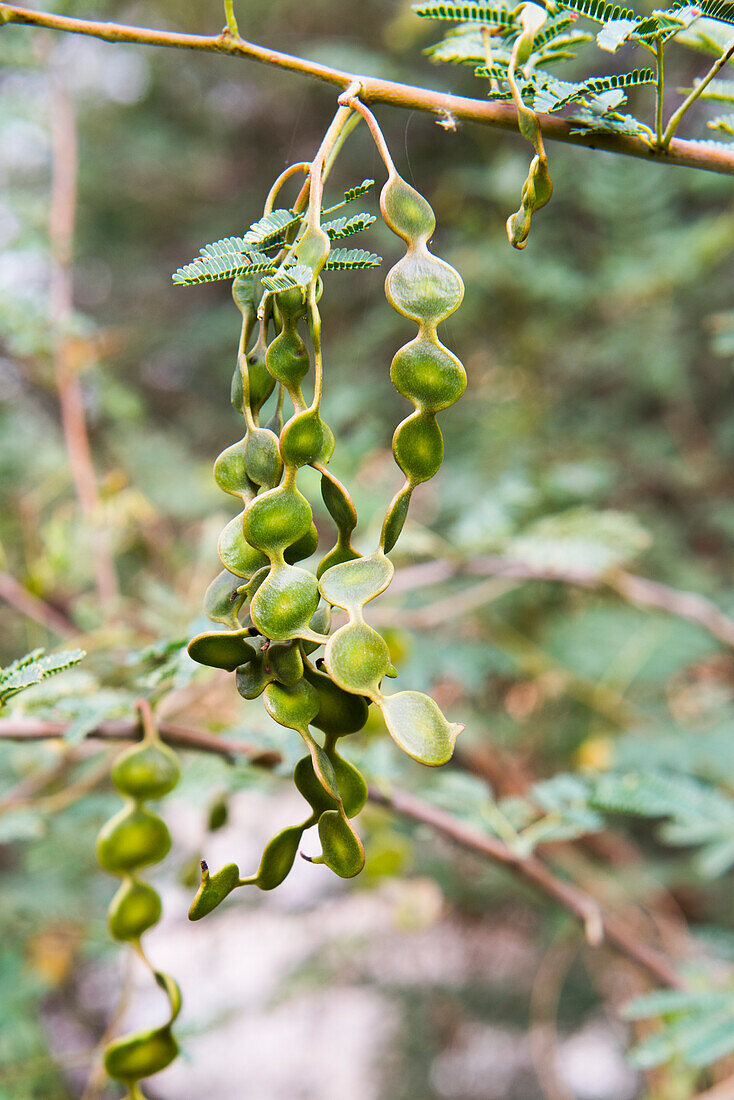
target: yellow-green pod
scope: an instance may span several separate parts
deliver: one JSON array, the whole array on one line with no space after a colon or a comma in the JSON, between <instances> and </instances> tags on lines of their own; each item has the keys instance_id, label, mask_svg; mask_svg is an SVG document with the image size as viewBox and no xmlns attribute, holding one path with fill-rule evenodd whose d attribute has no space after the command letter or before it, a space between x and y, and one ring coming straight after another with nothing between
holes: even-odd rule
<instances>
[{"instance_id":1,"label":"yellow-green pod","mask_svg":"<svg viewBox=\"0 0 734 1100\"><path fill-rule=\"evenodd\" d=\"M170 1030L170 1025L148 1030L114 1042L106 1050L104 1061L105 1070L111 1077L124 1082L134 1082L162 1071L176 1058L179 1052L179 1047Z\"/></svg>"},{"instance_id":2,"label":"yellow-green pod","mask_svg":"<svg viewBox=\"0 0 734 1100\"><path fill-rule=\"evenodd\" d=\"M160 741L149 741L140 745L132 746L116 759L111 772L112 782L121 793L140 800L160 799L176 786L180 776L180 766L175 752Z\"/></svg>"},{"instance_id":3,"label":"yellow-green pod","mask_svg":"<svg viewBox=\"0 0 734 1100\"><path fill-rule=\"evenodd\" d=\"M322 861L341 878L350 878L356 876L362 870L365 860L364 850L360 840L343 815L337 811L329 810L321 815L318 825L319 836L322 846Z\"/></svg>"},{"instance_id":4,"label":"yellow-green pod","mask_svg":"<svg viewBox=\"0 0 734 1100\"><path fill-rule=\"evenodd\" d=\"M113 937L120 941L133 941L138 939L159 921L162 910L161 900L156 891L148 883L128 878L120 887L112 900L108 912L108 926Z\"/></svg>"},{"instance_id":5,"label":"yellow-green pod","mask_svg":"<svg viewBox=\"0 0 734 1100\"><path fill-rule=\"evenodd\" d=\"M171 840L166 824L157 816L143 807L130 806L124 808L103 826L97 838L96 851L98 861L103 868L111 873L121 875L160 861L169 853Z\"/></svg>"},{"instance_id":6,"label":"yellow-green pod","mask_svg":"<svg viewBox=\"0 0 734 1100\"><path fill-rule=\"evenodd\" d=\"M282 883L290 871L296 856L303 832L303 826L293 826L285 829L270 841L263 853L259 869L255 878L255 883L261 890L266 891L274 889Z\"/></svg>"}]
</instances>

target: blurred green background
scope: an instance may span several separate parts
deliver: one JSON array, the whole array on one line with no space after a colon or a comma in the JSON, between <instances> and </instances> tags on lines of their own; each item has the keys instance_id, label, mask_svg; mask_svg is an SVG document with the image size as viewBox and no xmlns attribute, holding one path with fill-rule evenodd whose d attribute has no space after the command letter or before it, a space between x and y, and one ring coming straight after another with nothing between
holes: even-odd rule
<instances>
[{"instance_id":1,"label":"blurred green background","mask_svg":"<svg viewBox=\"0 0 734 1100\"><path fill-rule=\"evenodd\" d=\"M601 582L606 569L624 568L709 597L734 614L732 561L734 424L731 180L563 146L549 147L554 201L534 218L527 251L511 250L503 228L527 173L528 147L520 138L469 125L447 133L427 115L384 108L377 111L399 168L434 204L438 225L434 245L465 277L466 301L443 331L468 368L468 394L442 417L447 459L435 481L419 490L395 565L495 556L586 577L588 586L537 580L468 580L398 591L380 610L401 669L398 684L431 691L452 719L467 723L462 745L500 798L523 796L532 782L580 767L668 768L728 793L734 777L734 663L728 649L696 623L627 602ZM0 663L37 646L82 645L90 654L80 668L20 699L15 712L71 719L76 779L95 765L82 740L98 719L128 712L132 692L170 687L172 717L296 753L226 678L196 671L178 648L201 624L201 593L218 569L215 538L232 512L210 475L213 457L239 435L228 394L240 324L227 285L175 288L169 276L206 242L244 231L259 215L271 180L292 160L310 159L333 112L334 91L289 74L224 57L128 47L7 27L0 38L0 567L42 602L30 617L7 586L0 606ZM278 779L202 757L187 757L184 783L170 803L174 850L159 874L168 918L149 941L184 986L183 1062L147 1085L150 1097L354 1100L686 1099L713 1080L677 1062L642 1077L627 1067L622 1052L635 1038L618 1020L617 1007L645 983L613 954L585 952L558 911L477 862L370 809L361 826L369 856L365 878L345 887L305 864L282 897L237 899L206 928L184 921L196 859L251 859L290 805ZM131 1020L147 990L126 971L104 925L112 882L94 868L94 834L118 803L104 783L60 809L12 793L67 750L56 745L7 745L0 756L5 802L0 805L0 1098L117 1097L87 1075L122 982L133 989ZM326 365L325 413L339 440L332 466L352 489L362 524L357 546L370 547L383 509L401 480L390 453L390 436L407 409L389 382L389 360L412 328L385 304L380 270L330 275L322 303ZM122 602L102 607L94 583L94 542L79 510L61 428L49 312L49 220L54 86L49 73L72 94L80 143L73 314L67 333L82 390L106 529L114 554ZM435 69L420 52L440 35L397 0L314 0L310 3L239 1L243 36L344 68L479 95L471 70ZM650 913L648 933L683 920L714 955L702 967L723 974L734 955L727 879L707 877L690 847L666 849L646 820L619 828L608 853L589 848L557 853L566 871L615 905L634 898ZM401 782L497 831L496 804L481 781L455 768L429 778L374 731L354 751L370 776ZM210 33L223 22L217 2L90 3L64 4L67 13ZM346 145L328 186L333 195L383 170L362 126ZM359 244L395 261L397 244L379 220ZM231 794L230 820L222 832L206 833L208 809ZM702 69L695 57L681 57L673 87ZM69 638L49 627L43 606L70 622ZM649 111L652 91L642 89L635 103Z\"/></svg>"}]
</instances>

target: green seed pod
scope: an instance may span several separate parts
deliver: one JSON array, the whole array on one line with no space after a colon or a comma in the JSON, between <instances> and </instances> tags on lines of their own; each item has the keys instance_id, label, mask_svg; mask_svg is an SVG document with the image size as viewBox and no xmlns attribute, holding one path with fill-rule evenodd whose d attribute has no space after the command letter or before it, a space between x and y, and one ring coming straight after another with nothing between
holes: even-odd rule
<instances>
[{"instance_id":1,"label":"green seed pod","mask_svg":"<svg viewBox=\"0 0 734 1100\"><path fill-rule=\"evenodd\" d=\"M462 301L464 291L463 284L457 272L448 264L434 256L424 246L408 252L390 271L386 280L386 295L395 309L408 318L420 324L430 324L434 326L454 312Z\"/></svg>"},{"instance_id":2,"label":"green seed pod","mask_svg":"<svg viewBox=\"0 0 734 1100\"><path fill-rule=\"evenodd\" d=\"M243 579L225 569L219 573L207 588L204 599L204 612L212 622L217 622L236 630L240 626L237 616L245 601L245 593L239 591Z\"/></svg>"},{"instance_id":3,"label":"green seed pod","mask_svg":"<svg viewBox=\"0 0 734 1100\"><path fill-rule=\"evenodd\" d=\"M257 571L251 578L245 587L246 595L247 599L251 602L254 596L269 574L270 570L270 566L264 566ZM253 625L250 622L247 626Z\"/></svg>"},{"instance_id":4,"label":"green seed pod","mask_svg":"<svg viewBox=\"0 0 734 1100\"><path fill-rule=\"evenodd\" d=\"M174 787L180 775L178 760L172 750L160 741L150 706L145 700L136 703L145 734L143 742L123 752L112 766L112 781L119 791L127 796L128 802L98 833L96 848L98 862L106 871L124 878L108 909L108 924L112 935L119 941L132 943L146 964L139 938L161 918L161 903L155 889L134 877L138 869L163 859L171 848L171 838L165 823L142 804L144 800L162 797ZM166 1025L126 1037L110 1044L105 1053L105 1068L109 1075L128 1084L129 1097L142 1096L135 1082L165 1068L178 1054L178 1046L169 1029L180 1011L181 1001L180 990L174 980L161 972L153 971L154 980L166 994L170 1004L170 1017Z\"/></svg>"},{"instance_id":5,"label":"green seed pod","mask_svg":"<svg viewBox=\"0 0 734 1100\"><path fill-rule=\"evenodd\" d=\"M195 637L188 645L188 654L197 663L211 667L221 668L231 672L254 659L255 651L248 627L239 630L226 632L220 631L205 632Z\"/></svg>"},{"instance_id":6,"label":"green seed pod","mask_svg":"<svg viewBox=\"0 0 734 1100\"><path fill-rule=\"evenodd\" d=\"M387 510L383 526L382 541L385 553L389 553L397 542L406 521L413 490L413 486L409 482L394 498Z\"/></svg>"},{"instance_id":7,"label":"green seed pod","mask_svg":"<svg viewBox=\"0 0 734 1100\"><path fill-rule=\"evenodd\" d=\"M309 530L296 541L285 549L284 554L285 561L289 564L294 564L305 559L310 557L315 551L318 545L318 533L315 524L311 523Z\"/></svg>"},{"instance_id":8,"label":"green seed pod","mask_svg":"<svg viewBox=\"0 0 734 1100\"><path fill-rule=\"evenodd\" d=\"M250 499L257 490L257 486L249 481L246 473L245 458L247 442L247 436L225 449L216 459L214 469L214 475L218 485L225 493L246 499Z\"/></svg>"},{"instance_id":9,"label":"green seed pod","mask_svg":"<svg viewBox=\"0 0 734 1100\"><path fill-rule=\"evenodd\" d=\"M242 314L247 327L251 330L256 320L257 311L254 299L254 293L253 276L239 276L234 279L232 286L232 295L235 303Z\"/></svg>"},{"instance_id":10,"label":"green seed pod","mask_svg":"<svg viewBox=\"0 0 734 1100\"><path fill-rule=\"evenodd\" d=\"M304 828L303 826L295 826L285 829L272 840L264 850L255 880L256 885L263 891L268 891L274 889L282 883L290 871L297 854Z\"/></svg>"},{"instance_id":11,"label":"green seed pod","mask_svg":"<svg viewBox=\"0 0 734 1100\"><path fill-rule=\"evenodd\" d=\"M231 520L221 532L218 544L218 553L223 566L232 574L247 579L251 578L256 571L267 565L267 559L263 553L249 544L243 532L244 513L240 513Z\"/></svg>"},{"instance_id":12,"label":"green seed pod","mask_svg":"<svg viewBox=\"0 0 734 1100\"><path fill-rule=\"evenodd\" d=\"M322 814L318 823L318 830L322 848L322 861L341 878L350 878L356 876L362 870L365 860L364 850L361 842L343 815L337 811L329 810Z\"/></svg>"},{"instance_id":13,"label":"green seed pod","mask_svg":"<svg viewBox=\"0 0 734 1100\"><path fill-rule=\"evenodd\" d=\"M158 740L131 747L115 760L111 773L112 781L119 792L138 800L148 800L162 798L176 786L180 776L180 768L176 754Z\"/></svg>"},{"instance_id":14,"label":"green seed pod","mask_svg":"<svg viewBox=\"0 0 734 1100\"><path fill-rule=\"evenodd\" d=\"M534 210L538 210L548 203L552 197L553 185L549 174L546 157L537 156L534 160L531 166L535 195Z\"/></svg>"},{"instance_id":15,"label":"green seed pod","mask_svg":"<svg viewBox=\"0 0 734 1100\"><path fill-rule=\"evenodd\" d=\"M304 668L303 658L298 646L288 643L284 644L272 643L267 652L267 660L277 681L287 686L292 686L299 682L303 676Z\"/></svg>"},{"instance_id":16,"label":"green seed pod","mask_svg":"<svg viewBox=\"0 0 734 1100\"><path fill-rule=\"evenodd\" d=\"M432 208L423 196L400 177L396 175L390 178L382 190L380 201L383 217L392 230L410 244L417 240L427 240L434 232L436 223Z\"/></svg>"},{"instance_id":17,"label":"green seed pod","mask_svg":"<svg viewBox=\"0 0 734 1100\"><path fill-rule=\"evenodd\" d=\"M281 725L301 732L305 730L318 712L319 702L317 693L304 679L295 685L288 687L276 684L270 685L266 690L264 702L269 715Z\"/></svg>"},{"instance_id":18,"label":"green seed pod","mask_svg":"<svg viewBox=\"0 0 734 1100\"><path fill-rule=\"evenodd\" d=\"M310 805L314 814L319 818L326 810L338 810L338 800L329 795L315 772L311 756L302 757L296 764L293 775L294 783L299 792Z\"/></svg>"},{"instance_id":19,"label":"green seed pod","mask_svg":"<svg viewBox=\"0 0 734 1100\"><path fill-rule=\"evenodd\" d=\"M283 331L272 341L268 348L266 361L267 369L273 380L283 383L290 391L299 387L310 368L310 357L303 341L294 325L284 325Z\"/></svg>"},{"instance_id":20,"label":"green seed pod","mask_svg":"<svg viewBox=\"0 0 734 1100\"><path fill-rule=\"evenodd\" d=\"M335 567L324 573L320 579L319 586L323 598L329 603L347 610L363 605L375 598L388 587L394 572L391 562L379 552L368 557L362 557Z\"/></svg>"},{"instance_id":21,"label":"green seed pod","mask_svg":"<svg viewBox=\"0 0 734 1100\"><path fill-rule=\"evenodd\" d=\"M305 497L294 487L285 484L261 494L253 500L245 511L243 522L244 534L247 543L266 554L271 554L293 544L310 530L312 519L311 509Z\"/></svg>"},{"instance_id":22,"label":"green seed pod","mask_svg":"<svg viewBox=\"0 0 734 1100\"><path fill-rule=\"evenodd\" d=\"M427 242L436 224L431 206L392 169L381 196L381 207L385 221L408 245L405 255L389 272L385 284L386 296L394 309L419 324L418 336L395 355L390 374L398 389L416 405L417 411L399 426L393 438L393 449L396 460L406 476L406 484L390 504L383 524L381 546L386 553L394 546L405 523L413 487L435 475L443 459L443 440L434 416L436 411L447 407L460 397L465 385L465 373L461 364L438 340L435 327L454 312L462 301L464 290L461 278L453 268L428 250Z\"/></svg>"},{"instance_id":23,"label":"green seed pod","mask_svg":"<svg viewBox=\"0 0 734 1100\"><path fill-rule=\"evenodd\" d=\"M104 1061L105 1070L112 1078L128 1083L156 1074L167 1067L178 1055L179 1047L170 1030L170 1025L149 1030L120 1040L110 1045L106 1051Z\"/></svg>"},{"instance_id":24,"label":"green seed pod","mask_svg":"<svg viewBox=\"0 0 734 1100\"><path fill-rule=\"evenodd\" d=\"M309 409L304 412L295 414L284 427L280 437L280 448L286 466L297 468L309 464L329 462L335 445L333 434L321 418L318 409Z\"/></svg>"},{"instance_id":25,"label":"green seed pod","mask_svg":"<svg viewBox=\"0 0 734 1100\"><path fill-rule=\"evenodd\" d=\"M296 263L303 264L311 268L314 273L318 275L327 259L330 251L330 239L327 233L318 225L308 224L294 250L294 258Z\"/></svg>"},{"instance_id":26,"label":"green seed pod","mask_svg":"<svg viewBox=\"0 0 734 1100\"><path fill-rule=\"evenodd\" d=\"M226 795L221 795L210 805L207 817L207 827L208 831L213 832L217 831L224 827L228 822L229 818L229 803Z\"/></svg>"},{"instance_id":27,"label":"green seed pod","mask_svg":"<svg viewBox=\"0 0 734 1100\"><path fill-rule=\"evenodd\" d=\"M331 610L328 604L321 603L311 620L309 627L315 633L323 635L328 635L331 627ZM307 641L302 644L305 654L312 653L319 643Z\"/></svg>"},{"instance_id":28,"label":"green seed pod","mask_svg":"<svg viewBox=\"0 0 734 1100\"><path fill-rule=\"evenodd\" d=\"M275 380L268 370L266 365L267 347L265 340L258 342L243 360L247 376L247 388L249 395L249 406L252 412L253 416L257 416L260 410L272 393L275 387ZM238 368L240 375L240 385L242 386L241 372L243 361L241 358Z\"/></svg>"},{"instance_id":29,"label":"green seed pod","mask_svg":"<svg viewBox=\"0 0 734 1100\"><path fill-rule=\"evenodd\" d=\"M532 213L543 206L550 200L553 190L545 155L536 155L531 163L528 176L522 188L520 209L507 220L508 239L514 247L521 249L525 247L529 233Z\"/></svg>"},{"instance_id":30,"label":"green seed pod","mask_svg":"<svg viewBox=\"0 0 734 1100\"><path fill-rule=\"evenodd\" d=\"M346 545L340 537L335 546L324 557L320 562L317 571L317 577L320 578L325 572L334 567L354 560L360 556L347 541Z\"/></svg>"},{"instance_id":31,"label":"green seed pod","mask_svg":"<svg viewBox=\"0 0 734 1100\"><path fill-rule=\"evenodd\" d=\"M340 531L351 533L357 525L357 514L352 500L344 488L328 471L323 470L321 480L321 494L326 508Z\"/></svg>"},{"instance_id":32,"label":"green seed pod","mask_svg":"<svg viewBox=\"0 0 734 1100\"><path fill-rule=\"evenodd\" d=\"M329 471L320 467L322 475L321 480L321 494L328 511L337 526L337 540L335 545L319 564L316 575L320 578L328 570L338 565L361 557L351 545L351 535L357 524L357 514L353 502L344 487Z\"/></svg>"},{"instance_id":33,"label":"green seed pod","mask_svg":"<svg viewBox=\"0 0 734 1100\"><path fill-rule=\"evenodd\" d=\"M280 481L283 469L283 461L280 453L277 436L267 428L255 428L248 431L244 463L247 476L255 485L268 489L275 487Z\"/></svg>"},{"instance_id":34,"label":"green seed pod","mask_svg":"<svg viewBox=\"0 0 734 1100\"><path fill-rule=\"evenodd\" d=\"M397 388L416 408L396 429L392 448L406 481L387 510L379 550L364 558L350 544L358 517L348 492L326 468L334 448L334 435L319 414L323 375L319 313L314 304L322 288L318 275L329 254L329 237L319 224L318 189L312 188L309 210L285 245L295 238L292 259L311 268L318 282L265 296L258 342L247 357L240 355L240 384L233 396L248 424L248 435L220 456L216 475L221 487L248 502L244 512L229 523L220 537L220 556L226 571L213 587L206 608L230 631L201 634L190 645L191 656L203 663L236 670L237 690L248 700L263 692L266 710L276 723L299 732L310 752L296 767L293 780L313 810L307 822L284 830L267 846L257 874L242 881L234 864L211 878L206 869L191 914L193 920L209 911L236 886L252 883L269 890L281 883L293 864L304 828L317 822L324 852L318 859L346 878L358 873L364 862L363 846L348 822L363 806L368 791L362 775L336 752L337 739L364 728L370 701L383 711L394 739L419 760L436 764L452 747L458 728L449 725L431 700L413 691L384 696L382 679L396 675L385 639L364 621L364 606L388 587L394 570L384 551L392 548L404 524L413 487L434 476L443 458L443 437L434 417L462 395L467 380L461 362L438 341L435 327L458 307L464 292L459 274L427 249L435 224L434 212L422 196L397 176L386 153L391 175L380 197L385 222L407 242L407 252L386 276L386 293L395 310L418 323L418 336L395 355L390 374ZM317 576L294 564L316 552L319 539L308 502L296 486L298 469L310 465L320 473L322 497L337 529L336 542L319 564ZM256 362L267 372L267 394L279 382L277 408L268 428L259 427L260 398L253 367ZM306 318L316 365L313 403L309 408L300 386L310 366L310 356L298 326ZM303 658L326 641L325 672L318 672ZM346 610L350 621L329 637L331 605ZM295 411L283 426L285 390ZM268 320L272 316L277 335L266 348ZM324 733L324 747L313 738L311 724Z\"/></svg>"},{"instance_id":35,"label":"green seed pod","mask_svg":"<svg viewBox=\"0 0 734 1100\"><path fill-rule=\"evenodd\" d=\"M236 684L237 690L242 697L249 700L259 697L267 686L274 681L275 677L271 666L266 663L265 654L257 653L251 662L236 668Z\"/></svg>"},{"instance_id":36,"label":"green seed pod","mask_svg":"<svg viewBox=\"0 0 734 1100\"><path fill-rule=\"evenodd\" d=\"M368 790L366 782L360 771L334 751L331 752L331 758L344 811L348 819L357 816L363 808L368 798Z\"/></svg>"},{"instance_id":37,"label":"green seed pod","mask_svg":"<svg viewBox=\"0 0 734 1100\"><path fill-rule=\"evenodd\" d=\"M401 423L395 431L393 439L393 452L396 460L402 471L413 485L429 480L437 473L443 460L444 449L442 434L433 414L420 412L416 412Z\"/></svg>"},{"instance_id":38,"label":"green seed pod","mask_svg":"<svg viewBox=\"0 0 734 1100\"><path fill-rule=\"evenodd\" d=\"M271 571L251 601L250 614L253 623L262 635L273 640L284 640L296 637L304 630L308 630L308 625L318 606L319 592L317 580L312 574L302 569L285 565Z\"/></svg>"},{"instance_id":39,"label":"green seed pod","mask_svg":"<svg viewBox=\"0 0 734 1100\"><path fill-rule=\"evenodd\" d=\"M419 335L399 350L394 357L391 367L391 379L396 389L416 406L435 412L442 410L454 404L464 393L466 386L466 372L460 361L439 342Z\"/></svg>"},{"instance_id":40,"label":"green seed pod","mask_svg":"<svg viewBox=\"0 0 734 1100\"><path fill-rule=\"evenodd\" d=\"M232 891L240 885L240 874L237 865L233 863L227 864L211 877L205 863L202 863L202 878L198 891L189 908L188 917L191 921L199 920L215 909Z\"/></svg>"},{"instance_id":41,"label":"green seed pod","mask_svg":"<svg viewBox=\"0 0 734 1100\"><path fill-rule=\"evenodd\" d=\"M283 321L295 322L306 314L306 305L303 290L299 287L294 287L279 293L275 296L275 303Z\"/></svg>"},{"instance_id":42,"label":"green seed pod","mask_svg":"<svg viewBox=\"0 0 734 1100\"><path fill-rule=\"evenodd\" d=\"M304 675L308 682L317 691L319 702L319 709L311 724L330 736L339 737L360 731L366 723L368 716L368 703L366 699L343 690L334 683L329 676L306 665Z\"/></svg>"},{"instance_id":43,"label":"green seed pod","mask_svg":"<svg viewBox=\"0 0 734 1100\"><path fill-rule=\"evenodd\" d=\"M138 939L159 921L162 910L160 898L154 889L146 883L133 879L127 879L122 883L109 906L108 913L108 926L113 937L119 941L133 941Z\"/></svg>"},{"instance_id":44,"label":"green seed pod","mask_svg":"<svg viewBox=\"0 0 734 1100\"><path fill-rule=\"evenodd\" d=\"M245 400L243 383L239 365L237 365L234 370L232 377L230 388L230 402L235 411L245 416Z\"/></svg>"},{"instance_id":45,"label":"green seed pod","mask_svg":"<svg viewBox=\"0 0 734 1100\"><path fill-rule=\"evenodd\" d=\"M464 726L448 723L435 701L422 693L414 691L405 691L383 698L380 705L385 722L389 732L400 748L413 758L428 766L438 766L447 762L451 757L456 739Z\"/></svg>"},{"instance_id":46,"label":"green seed pod","mask_svg":"<svg viewBox=\"0 0 734 1100\"><path fill-rule=\"evenodd\" d=\"M127 806L110 819L102 828L97 839L96 852L98 861L105 870L118 875L127 873L160 861L168 854L171 846L171 838L165 823L153 813L139 806Z\"/></svg>"},{"instance_id":47,"label":"green seed pod","mask_svg":"<svg viewBox=\"0 0 734 1100\"><path fill-rule=\"evenodd\" d=\"M339 794L345 814L350 818L356 816L362 809L367 798L367 786L359 771L333 751L330 757L333 767ZM319 817L328 810L339 810L339 802L327 793L314 770L312 758L308 756L299 759L294 770L294 784L312 808L314 815Z\"/></svg>"},{"instance_id":48,"label":"green seed pod","mask_svg":"<svg viewBox=\"0 0 734 1100\"><path fill-rule=\"evenodd\" d=\"M377 691L380 683L390 667L389 651L381 635L365 622L354 622L342 627L332 635L326 647L325 661L330 677L346 691L362 695L371 695Z\"/></svg>"}]
</instances>

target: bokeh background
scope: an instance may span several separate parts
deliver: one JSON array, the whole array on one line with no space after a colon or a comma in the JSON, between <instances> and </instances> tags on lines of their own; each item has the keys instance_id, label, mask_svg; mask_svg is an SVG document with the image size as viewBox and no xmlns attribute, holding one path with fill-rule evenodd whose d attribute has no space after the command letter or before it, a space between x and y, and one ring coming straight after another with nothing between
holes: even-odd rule
<instances>
[{"instance_id":1,"label":"bokeh background","mask_svg":"<svg viewBox=\"0 0 734 1100\"><path fill-rule=\"evenodd\" d=\"M94 865L94 834L118 803L101 774L79 798L72 790L101 760L84 738L100 719L128 712L132 692L169 688L162 710L171 718L298 754L255 703L240 701L228 676L198 671L179 648L202 625L201 596L217 568L216 535L233 512L211 477L212 459L240 433L228 396L240 324L227 285L175 288L169 276L206 242L243 231L258 217L271 180L291 161L310 158L333 111L334 91L299 77L227 57L137 48L7 26L0 35L0 663L38 646L82 645L90 654L79 668L22 696L15 712L68 718L73 728L64 744L6 744L0 754L0 1097L9 1100L118 1097L94 1069L97 1049L123 990L119 1026L157 1022L163 1007L147 978L109 941L104 910L116 885ZM710 597L733 612L734 321L731 296L734 217L730 179L561 146L549 148L555 198L535 219L527 251L513 252L503 229L528 169L528 148L519 138L468 125L447 132L426 115L384 108L378 112L400 170L432 201L438 220L434 247L463 273L467 299L443 337L468 366L468 394L442 417L447 459L437 479L421 489L395 559L409 581L380 605L403 685L431 691L452 719L465 722L463 765L434 778L400 755L375 726L352 752L371 778L408 787L494 831L510 828L496 800L522 798L537 780L583 768L672 766L728 790L733 778L734 663L729 649L695 622L631 603L602 581L608 569L623 569ZM181 785L164 806L175 847L154 878L164 896L165 920L148 937L149 954L183 985L182 1059L145 1087L154 1100L329 1100L348 1095L353 1100L685 1100L710 1081L676 1062L645 1076L624 1059L636 1036L617 1009L648 980L608 949L588 950L570 919L496 869L372 808L360 820L369 860L362 878L345 884L303 862L275 895L241 894L201 925L185 920L199 858L254 867L265 840L300 811L285 777L189 753ZM338 435L334 469L352 488L362 523L358 546L369 547L400 476L390 454L391 433L406 407L389 382L389 361L410 328L384 303L382 270L330 275L323 301L327 418ZM557 844L557 864L613 908L636 902L649 938L675 946L685 925L700 944L716 943L718 973L729 975L731 891L683 852L662 846L649 821L619 822L594 845ZM352 70L479 95L470 70L435 69L421 52L439 33L399 0L239 0L243 36ZM59 11L209 33L223 22L215 0L120 3L90 0ZM78 142L71 313L63 301L63 210L52 241L54 178L74 179L73 135ZM383 171L363 126L347 142L328 187L333 195ZM97 486L82 509L67 440L81 414L88 428ZM485 577L411 586L409 569L434 558L451 564L485 559ZM359 244L396 260L397 245L379 221ZM496 576L491 563L508 559L525 564L530 578ZM701 70L700 58L680 56L680 82ZM55 777L36 799L32 778L47 768ZM224 801L227 823L211 831L211 809Z\"/></svg>"}]
</instances>

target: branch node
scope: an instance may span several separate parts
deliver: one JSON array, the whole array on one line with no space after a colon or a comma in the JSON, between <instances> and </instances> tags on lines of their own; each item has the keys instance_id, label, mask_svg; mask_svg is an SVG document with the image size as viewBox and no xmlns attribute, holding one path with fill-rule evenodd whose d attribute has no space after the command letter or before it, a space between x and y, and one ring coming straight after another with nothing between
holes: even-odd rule
<instances>
[{"instance_id":1,"label":"branch node","mask_svg":"<svg viewBox=\"0 0 734 1100\"><path fill-rule=\"evenodd\" d=\"M355 78L339 96L337 101L339 106L345 106L354 107L354 101L360 98L364 91L363 82Z\"/></svg>"}]
</instances>

